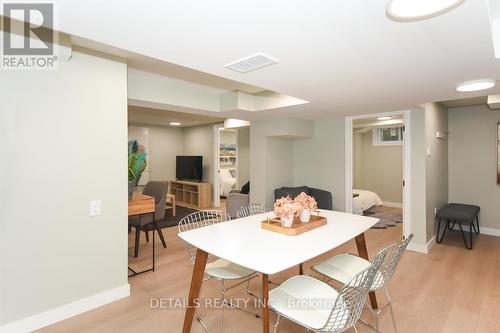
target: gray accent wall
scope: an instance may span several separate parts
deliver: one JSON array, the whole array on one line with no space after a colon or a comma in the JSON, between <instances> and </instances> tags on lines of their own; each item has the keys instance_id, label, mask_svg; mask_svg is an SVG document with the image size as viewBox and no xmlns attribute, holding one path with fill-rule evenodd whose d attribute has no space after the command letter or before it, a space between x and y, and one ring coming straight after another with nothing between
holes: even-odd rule
<instances>
[{"instance_id":1,"label":"gray accent wall","mask_svg":"<svg viewBox=\"0 0 500 333\"><path fill-rule=\"evenodd\" d=\"M238 129L238 162L237 160L238 166L238 189L250 180L250 127L245 127L247 128L242 128Z\"/></svg>"},{"instance_id":2,"label":"gray accent wall","mask_svg":"<svg viewBox=\"0 0 500 333\"><path fill-rule=\"evenodd\" d=\"M0 193L0 325L47 311L96 294L128 285L127 276L127 133L127 68L125 63L75 48L71 60L60 62L57 70L2 71L0 78L0 138L4 160L1 167L3 176ZM91 200L102 200L102 215L89 217L89 204Z\"/></svg>"},{"instance_id":3,"label":"gray accent wall","mask_svg":"<svg viewBox=\"0 0 500 333\"><path fill-rule=\"evenodd\" d=\"M294 183L296 186L305 185L327 190L332 192L334 206L334 210L344 211L345 205L345 117L334 117L329 119L319 120L314 122L314 136L310 138L299 139L295 142L293 150L294 154Z\"/></svg>"},{"instance_id":4,"label":"gray accent wall","mask_svg":"<svg viewBox=\"0 0 500 333\"><path fill-rule=\"evenodd\" d=\"M184 138L183 145L183 155L199 155L203 156L203 181L208 182L213 184L213 125L204 125L184 128L183 137Z\"/></svg>"},{"instance_id":5,"label":"gray accent wall","mask_svg":"<svg viewBox=\"0 0 500 333\"><path fill-rule=\"evenodd\" d=\"M425 118L425 125L426 147L430 152L430 156L426 156L426 221L427 225L426 232L426 238L428 243L435 234L436 227L434 210L442 208L448 203L448 186L449 188L448 175L449 168L448 161L448 140L440 139L435 136L437 132L448 133L448 110L440 104L436 103L428 103L423 105L426 111Z\"/></svg>"},{"instance_id":6,"label":"gray accent wall","mask_svg":"<svg viewBox=\"0 0 500 333\"><path fill-rule=\"evenodd\" d=\"M132 123L129 123L129 125L144 127L148 128L149 132L149 151L148 158L150 174L150 180L159 181L167 181L175 179L176 173L176 156L183 154L184 132L182 128L174 127L149 125Z\"/></svg>"},{"instance_id":7,"label":"gray accent wall","mask_svg":"<svg viewBox=\"0 0 500 333\"><path fill-rule=\"evenodd\" d=\"M373 146L373 129L363 133L353 132L353 180L354 188L372 191L378 194L384 202L388 202L402 204L403 149L403 145L393 145Z\"/></svg>"},{"instance_id":8,"label":"gray accent wall","mask_svg":"<svg viewBox=\"0 0 500 333\"><path fill-rule=\"evenodd\" d=\"M500 201L500 186L496 184L496 159L497 155L496 138L496 130L497 124L500 120L500 111L491 111L485 106L450 108L448 117L450 134L449 147L449 200L453 202L473 204L481 207L480 218L481 227L496 229L497 234L500 229L499 205Z\"/></svg>"}]
</instances>

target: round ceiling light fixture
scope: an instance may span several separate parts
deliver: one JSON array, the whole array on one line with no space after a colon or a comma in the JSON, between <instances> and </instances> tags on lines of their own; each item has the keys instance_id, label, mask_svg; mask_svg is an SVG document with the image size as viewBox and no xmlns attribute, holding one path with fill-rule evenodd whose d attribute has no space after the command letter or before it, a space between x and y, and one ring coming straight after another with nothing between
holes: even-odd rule
<instances>
[{"instance_id":1,"label":"round ceiling light fixture","mask_svg":"<svg viewBox=\"0 0 500 333\"><path fill-rule=\"evenodd\" d=\"M393 20L403 22L409 22L423 20L441 15L461 5L466 0L389 0L387 6L386 12L388 17Z\"/></svg>"},{"instance_id":2,"label":"round ceiling light fixture","mask_svg":"<svg viewBox=\"0 0 500 333\"><path fill-rule=\"evenodd\" d=\"M461 83L457 85L456 90L460 92L470 92L484 90L489 89L495 86L496 85L496 81L492 79L479 79L481 80L476 80L466 81Z\"/></svg>"}]
</instances>

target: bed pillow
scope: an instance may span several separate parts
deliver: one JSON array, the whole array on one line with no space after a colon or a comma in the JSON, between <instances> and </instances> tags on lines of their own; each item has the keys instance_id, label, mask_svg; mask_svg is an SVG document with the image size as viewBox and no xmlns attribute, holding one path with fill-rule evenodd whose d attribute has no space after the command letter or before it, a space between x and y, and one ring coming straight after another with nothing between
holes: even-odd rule
<instances>
[{"instance_id":1,"label":"bed pillow","mask_svg":"<svg viewBox=\"0 0 500 333\"><path fill-rule=\"evenodd\" d=\"M249 194L250 190L250 182L248 182L242 186L240 193L243 194Z\"/></svg>"}]
</instances>

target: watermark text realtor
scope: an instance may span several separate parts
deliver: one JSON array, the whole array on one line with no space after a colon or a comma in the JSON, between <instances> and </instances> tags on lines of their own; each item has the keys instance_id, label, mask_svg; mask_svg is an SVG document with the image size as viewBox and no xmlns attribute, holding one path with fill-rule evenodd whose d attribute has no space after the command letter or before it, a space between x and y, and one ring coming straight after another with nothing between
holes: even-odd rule
<instances>
[{"instance_id":1,"label":"watermark text realtor","mask_svg":"<svg viewBox=\"0 0 500 333\"><path fill-rule=\"evenodd\" d=\"M3 3L1 8L3 17L2 24L2 34L0 58L0 69L25 70L54 69L57 67L56 42L57 34L53 32L54 20L54 5L51 3Z\"/></svg>"}]
</instances>

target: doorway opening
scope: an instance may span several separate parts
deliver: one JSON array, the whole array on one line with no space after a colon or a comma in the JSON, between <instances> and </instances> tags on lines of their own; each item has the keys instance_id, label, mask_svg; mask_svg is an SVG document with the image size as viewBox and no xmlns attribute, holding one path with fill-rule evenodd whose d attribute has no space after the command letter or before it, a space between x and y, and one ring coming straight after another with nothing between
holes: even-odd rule
<instances>
[{"instance_id":1,"label":"doorway opening","mask_svg":"<svg viewBox=\"0 0 500 333\"><path fill-rule=\"evenodd\" d=\"M409 191L410 181L410 138L409 113L405 111L358 116L346 118L346 186L345 190L346 200L346 212L379 218L379 222L373 227L377 229L399 229L404 236L410 235L409 215L410 209Z\"/></svg>"},{"instance_id":2,"label":"doorway opening","mask_svg":"<svg viewBox=\"0 0 500 333\"><path fill-rule=\"evenodd\" d=\"M214 162L213 189L214 207L227 208L227 199L231 194L239 191L243 185L249 181L249 159L250 129L248 126L235 128L225 128L223 124L216 124L214 127L214 145L213 152Z\"/></svg>"}]
</instances>

